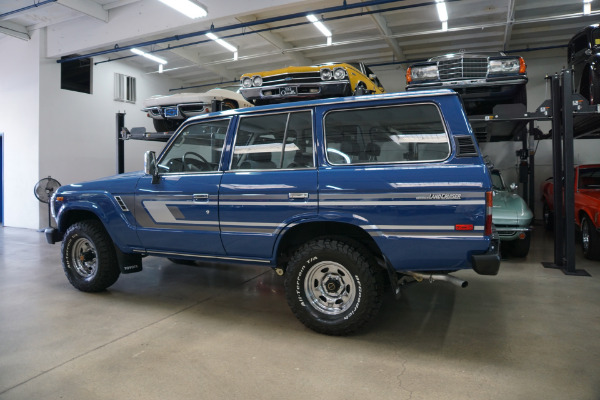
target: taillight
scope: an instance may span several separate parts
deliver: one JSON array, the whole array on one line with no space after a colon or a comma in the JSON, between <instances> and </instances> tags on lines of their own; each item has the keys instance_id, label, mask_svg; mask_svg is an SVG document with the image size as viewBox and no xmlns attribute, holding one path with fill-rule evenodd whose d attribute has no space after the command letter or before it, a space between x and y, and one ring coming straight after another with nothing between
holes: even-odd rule
<instances>
[{"instance_id":1,"label":"taillight","mask_svg":"<svg viewBox=\"0 0 600 400\"><path fill-rule=\"evenodd\" d=\"M492 233L492 219L493 197L493 192L491 191L487 191L485 197L486 209L485 220L484 235L489 237Z\"/></svg>"},{"instance_id":2,"label":"taillight","mask_svg":"<svg viewBox=\"0 0 600 400\"><path fill-rule=\"evenodd\" d=\"M522 74L526 72L526 64L523 58L521 57L519 57L519 61L520 65L519 72L520 73Z\"/></svg>"},{"instance_id":3,"label":"taillight","mask_svg":"<svg viewBox=\"0 0 600 400\"><path fill-rule=\"evenodd\" d=\"M406 82L409 83L412 81L411 72L411 67L408 67L406 71Z\"/></svg>"}]
</instances>

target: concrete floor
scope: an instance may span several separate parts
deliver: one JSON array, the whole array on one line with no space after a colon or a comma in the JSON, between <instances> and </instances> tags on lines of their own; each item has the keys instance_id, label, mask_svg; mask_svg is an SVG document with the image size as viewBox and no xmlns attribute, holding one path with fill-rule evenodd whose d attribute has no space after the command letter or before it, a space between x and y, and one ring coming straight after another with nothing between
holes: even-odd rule
<instances>
[{"instance_id":1,"label":"concrete floor","mask_svg":"<svg viewBox=\"0 0 600 400\"><path fill-rule=\"evenodd\" d=\"M566 276L559 270L544 269L539 261L552 261L552 240L541 228L535 232L530 256L523 260L505 260L497 277L485 277L466 270L455 274L471 283L464 290L444 283L424 283L411 287L400 301L388 297L378 318L364 330L350 337L329 337L309 331L294 318L284 298L282 279L269 269L244 266L180 266L159 258L146 258L143 273L122 276L112 288L101 294L85 294L72 288L63 273L59 257L60 245L47 245L42 234L32 230L0 228L0 399L311 399L580 399L600 399L600 262L585 261L577 248L577 267L588 271L593 277Z\"/></svg>"}]
</instances>

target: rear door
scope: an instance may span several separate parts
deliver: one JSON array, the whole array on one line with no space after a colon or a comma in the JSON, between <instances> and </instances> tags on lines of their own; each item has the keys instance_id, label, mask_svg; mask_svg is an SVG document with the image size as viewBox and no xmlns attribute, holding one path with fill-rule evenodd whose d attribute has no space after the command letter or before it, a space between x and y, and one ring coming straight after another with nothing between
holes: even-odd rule
<instances>
[{"instance_id":1,"label":"rear door","mask_svg":"<svg viewBox=\"0 0 600 400\"><path fill-rule=\"evenodd\" d=\"M317 192L317 171L315 167L313 149L312 110L296 110L283 112L274 112L257 115L240 116L232 152L229 171L225 172L222 179L219 200L219 209L222 240L226 253L230 256L269 259L272 255L275 242L281 232L301 220L316 215L318 203Z\"/></svg>"}]
</instances>

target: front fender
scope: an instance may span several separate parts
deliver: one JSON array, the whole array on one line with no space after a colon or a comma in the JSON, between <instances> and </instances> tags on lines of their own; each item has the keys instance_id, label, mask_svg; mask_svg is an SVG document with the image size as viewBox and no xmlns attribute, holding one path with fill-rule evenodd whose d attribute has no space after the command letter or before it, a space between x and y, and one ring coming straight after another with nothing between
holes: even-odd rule
<instances>
[{"instance_id":1,"label":"front fender","mask_svg":"<svg viewBox=\"0 0 600 400\"><path fill-rule=\"evenodd\" d=\"M123 211L115 199L109 192L97 192L84 194L78 193L77 198L71 199L68 193L63 194L63 201L58 208L56 219L58 230L64 234L70 225L81 220L93 217L99 220L104 226L112 240L120 250L126 253L131 251L131 247L141 247L136 231L134 218L130 211Z\"/></svg>"}]
</instances>

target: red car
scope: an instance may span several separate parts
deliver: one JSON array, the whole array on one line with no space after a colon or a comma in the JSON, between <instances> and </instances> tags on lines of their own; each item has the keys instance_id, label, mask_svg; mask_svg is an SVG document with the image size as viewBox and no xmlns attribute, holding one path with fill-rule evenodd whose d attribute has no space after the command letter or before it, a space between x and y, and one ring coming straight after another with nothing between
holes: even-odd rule
<instances>
[{"instance_id":1,"label":"red car","mask_svg":"<svg viewBox=\"0 0 600 400\"><path fill-rule=\"evenodd\" d=\"M592 165L581 165L576 167L574 176L575 184L574 190L575 214L575 222L581 233L583 251L585 258L600 260L600 164L594 164ZM554 207L553 196L554 191L553 180L550 178L542 184L542 195L544 223L548 230L552 227Z\"/></svg>"}]
</instances>

